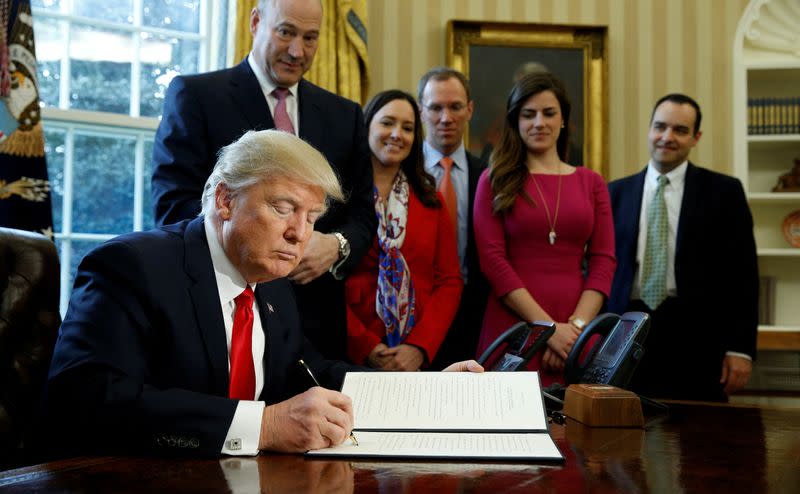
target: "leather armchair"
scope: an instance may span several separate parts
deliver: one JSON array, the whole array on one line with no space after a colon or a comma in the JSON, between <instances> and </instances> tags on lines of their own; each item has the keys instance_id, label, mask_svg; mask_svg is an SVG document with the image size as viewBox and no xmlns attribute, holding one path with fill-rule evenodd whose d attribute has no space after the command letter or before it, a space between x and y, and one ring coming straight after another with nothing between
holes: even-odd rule
<instances>
[{"instance_id":1,"label":"leather armchair","mask_svg":"<svg viewBox=\"0 0 800 494\"><path fill-rule=\"evenodd\" d=\"M61 319L59 311L59 261L54 243L42 235L13 229L0 228L0 470L21 465L33 458L30 448L26 450L35 434L35 420L39 415L41 397Z\"/></svg>"}]
</instances>

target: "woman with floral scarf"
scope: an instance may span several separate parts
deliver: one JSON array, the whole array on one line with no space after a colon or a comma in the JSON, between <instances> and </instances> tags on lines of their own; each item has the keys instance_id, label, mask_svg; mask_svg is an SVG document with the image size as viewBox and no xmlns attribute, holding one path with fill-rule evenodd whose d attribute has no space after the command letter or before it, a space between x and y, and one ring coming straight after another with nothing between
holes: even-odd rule
<instances>
[{"instance_id":1,"label":"woman with floral scarf","mask_svg":"<svg viewBox=\"0 0 800 494\"><path fill-rule=\"evenodd\" d=\"M422 148L423 136L418 107L412 96L397 89L378 93L365 107L365 121L368 129L375 185L374 202L379 224L376 238L373 246L346 282L348 329L348 357L352 362L386 370L420 370L432 361L455 315L463 285L460 275L454 228L441 194L437 192L434 178L424 170Z\"/></svg>"}]
</instances>

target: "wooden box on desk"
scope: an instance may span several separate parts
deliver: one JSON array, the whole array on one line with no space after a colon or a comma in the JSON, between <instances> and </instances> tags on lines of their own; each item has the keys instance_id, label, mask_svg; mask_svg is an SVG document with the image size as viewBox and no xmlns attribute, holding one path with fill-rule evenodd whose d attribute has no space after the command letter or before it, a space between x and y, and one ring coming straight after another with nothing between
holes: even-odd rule
<instances>
[{"instance_id":1,"label":"wooden box on desk","mask_svg":"<svg viewBox=\"0 0 800 494\"><path fill-rule=\"evenodd\" d=\"M599 384L574 384L567 387L564 403L564 414L589 426L596 427L643 427L644 423L640 399L635 393L612 386Z\"/></svg>"}]
</instances>

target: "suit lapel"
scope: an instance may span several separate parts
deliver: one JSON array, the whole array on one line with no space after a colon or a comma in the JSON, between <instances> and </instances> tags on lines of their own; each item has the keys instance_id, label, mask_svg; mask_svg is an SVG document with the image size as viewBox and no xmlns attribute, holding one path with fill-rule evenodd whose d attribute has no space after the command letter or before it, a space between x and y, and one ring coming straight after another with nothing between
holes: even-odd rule
<instances>
[{"instance_id":1,"label":"suit lapel","mask_svg":"<svg viewBox=\"0 0 800 494\"><path fill-rule=\"evenodd\" d=\"M325 142L323 125L318 116L322 114L324 110L319 106L315 93L316 88L302 78L298 87L299 108L298 106L298 117L300 121L299 137L308 142L315 143L315 148L320 149L319 143Z\"/></svg>"},{"instance_id":2,"label":"suit lapel","mask_svg":"<svg viewBox=\"0 0 800 494\"><path fill-rule=\"evenodd\" d=\"M212 381L214 394L228 396L228 368L227 343L224 323L220 309L218 289L202 219L196 219L188 224L184 235L186 259L185 270L193 282L190 291L190 295L194 309L194 315L205 345L212 373Z\"/></svg>"},{"instance_id":3,"label":"suit lapel","mask_svg":"<svg viewBox=\"0 0 800 494\"><path fill-rule=\"evenodd\" d=\"M471 220L475 194L480 176L484 169L484 165L480 160L469 153L467 153L468 169L468 183L469 205L469 215Z\"/></svg>"},{"instance_id":4,"label":"suit lapel","mask_svg":"<svg viewBox=\"0 0 800 494\"><path fill-rule=\"evenodd\" d=\"M689 162L687 168L685 178L684 189L679 216L676 235L675 257L676 271L679 261L679 257L684 240L685 232L691 230L691 224L696 214L700 211L698 178L697 176L698 168Z\"/></svg>"},{"instance_id":5,"label":"suit lapel","mask_svg":"<svg viewBox=\"0 0 800 494\"><path fill-rule=\"evenodd\" d=\"M647 207L642 204L643 192L647 168L646 168L632 178L633 182L633 193L628 196L628 202L622 205L624 211L629 211L630 213L623 216L624 221L626 225L625 231L632 233L626 236L626 240L633 243L632 247L630 250L633 254L634 258L632 262L635 263L636 259L637 248L640 224L639 223L642 207Z\"/></svg>"},{"instance_id":6,"label":"suit lapel","mask_svg":"<svg viewBox=\"0 0 800 494\"><path fill-rule=\"evenodd\" d=\"M230 95L236 104L240 112L248 122L250 129L261 130L274 128L274 122L262 89L246 58L245 60L232 69L229 88Z\"/></svg>"},{"instance_id":7,"label":"suit lapel","mask_svg":"<svg viewBox=\"0 0 800 494\"><path fill-rule=\"evenodd\" d=\"M277 316L269 299L269 291L267 284L261 283L256 286L256 303L258 304L262 326L262 330L265 335L265 341L264 356L262 362L263 367L264 383L262 391L262 396L266 396L267 391L270 389L270 381L273 377L269 365L272 360L272 349L281 347L280 342L276 340L278 334L276 320Z\"/></svg>"},{"instance_id":8,"label":"suit lapel","mask_svg":"<svg viewBox=\"0 0 800 494\"><path fill-rule=\"evenodd\" d=\"M474 199L479 179L485 167L482 161L467 151L468 173L468 229L466 255L469 269L479 269L477 262L472 262L473 256L477 256L476 248L474 244L474 234L473 219Z\"/></svg>"}]
</instances>

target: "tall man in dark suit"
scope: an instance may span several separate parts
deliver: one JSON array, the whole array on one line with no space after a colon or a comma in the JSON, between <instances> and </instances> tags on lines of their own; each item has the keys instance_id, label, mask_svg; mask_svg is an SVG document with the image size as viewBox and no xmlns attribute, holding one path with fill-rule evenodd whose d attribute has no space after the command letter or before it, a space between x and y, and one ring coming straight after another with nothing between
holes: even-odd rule
<instances>
[{"instance_id":1,"label":"tall man in dark suit","mask_svg":"<svg viewBox=\"0 0 800 494\"><path fill-rule=\"evenodd\" d=\"M470 97L469 84L462 73L448 67L438 67L429 71L421 77L418 86L418 99L420 106L421 118L426 130L426 138L423 148L425 160L425 169L435 177L440 189L447 174L455 192L455 210L450 213L455 218L458 253L464 285L460 305L453 323L432 364L432 368L442 368L456 361L474 358L488 292L488 286L479 266L472 222L474 198L479 176L487 165L464 149L463 136L473 112L473 102Z\"/></svg>"},{"instance_id":2,"label":"tall man in dark suit","mask_svg":"<svg viewBox=\"0 0 800 494\"><path fill-rule=\"evenodd\" d=\"M259 450L300 451L342 442L352 428L351 400L340 393L317 387L303 392L309 385L295 378L299 359L305 359L323 384L337 389L350 365L324 360L302 335L292 289L285 277L297 267L312 236L314 224L326 212L328 201L344 199L336 175L319 152L289 133L271 130L249 132L223 150L202 194L202 216L155 230L119 236L87 254L79 267L69 307L59 333L49 376L46 406L54 444L74 449L159 451L193 455L256 454Z\"/></svg>"},{"instance_id":3,"label":"tall man in dark suit","mask_svg":"<svg viewBox=\"0 0 800 494\"><path fill-rule=\"evenodd\" d=\"M163 225L194 217L199 213L202 188L213 167L219 149L235 140L247 130L276 128L294 133L321 151L341 179L347 201L333 206L318 223L301 262L289 277L295 284L304 330L317 348L330 358L345 358L346 322L343 279L358 262L371 244L377 225L372 203L372 178L368 147L361 109L357 104L328 92L302 79L315 57L322 16L320 0L261 0L249 18L254 47L246 60L232 68L210 73L174 78L168 89L162 119L154 142L152 191L157 224Z\"/></svg>"},{"instance_id":4,"label":"tall man in dark suit","mask_svg":"<svg viewBox=\"0 0 800 494\"><path fill-rule=\"evenodd\" d=\"M683 94L668 94L657 102L652 113L648 137L651 156L648 166L637 174L612 182L609 187L615 223L617 264L609 306L610 311L642 310L651 313L652 322L643 359L634 378L633 389L645 395L666 398L726 401L729 394L742 388L748 381L756 348L758 289L758 271L752 218L741 183L737 179L696 166L688 161L688 155L700 138L701 110L693 99Z\"/></svg>"}]
</instances>

